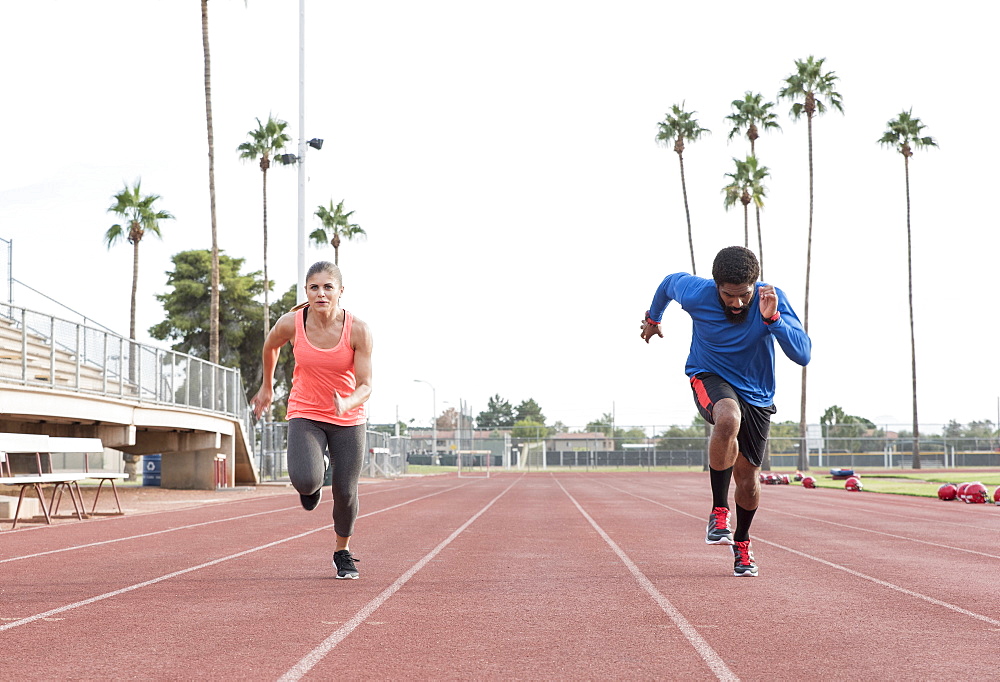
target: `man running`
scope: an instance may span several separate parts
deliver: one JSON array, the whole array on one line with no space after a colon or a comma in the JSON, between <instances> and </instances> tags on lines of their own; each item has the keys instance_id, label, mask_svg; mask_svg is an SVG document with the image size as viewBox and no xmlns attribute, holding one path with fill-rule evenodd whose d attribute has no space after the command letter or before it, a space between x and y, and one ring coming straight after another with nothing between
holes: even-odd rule
<instances>
[{"instance_id":1,"label":"man running","mask_svg":"<svg viewBox=\"0 0 1000 682\"><path fill-rule=\"evenodd\" d=\"M643 321L641 337L647 344L654 335L663 336L660 326L663 313L670 301L677 301L693 320L693 335L685 370L700 414L714 427L709 444L710 475L713 504L707 527L706 543L733 546L735 576L757 576L758 570L750 543L749 531L760 497L759 473L768 438L775 386L775 339L788 359L804 367L810 360L811 342L781 289L756 281L761 271L755 254L744 247L733 246L722 249L714 260L711 280L684 273L669 274L660 284ZM730 529L729 487L735 478L736 530Z\"/></svg>"}]
</instances>

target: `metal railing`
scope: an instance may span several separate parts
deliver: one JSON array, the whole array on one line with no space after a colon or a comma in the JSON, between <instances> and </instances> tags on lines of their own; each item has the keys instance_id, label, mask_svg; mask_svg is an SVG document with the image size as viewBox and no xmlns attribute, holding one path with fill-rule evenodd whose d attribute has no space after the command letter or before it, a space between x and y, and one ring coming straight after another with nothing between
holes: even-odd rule
<instances>
[{"instance_id":1,"label":"metal railing","mask_svg":"<svg viewBox=\"0 0 1000 682\"><path fill-rule=\"evenodd\" d=\"M246 434L253 429L252 415L246 399L239 369L220 366L186 354L136 342L109 331L0 302L0 381L124 399L140 402L191 408L241 420Z\"/></svg>"}]
</instances>

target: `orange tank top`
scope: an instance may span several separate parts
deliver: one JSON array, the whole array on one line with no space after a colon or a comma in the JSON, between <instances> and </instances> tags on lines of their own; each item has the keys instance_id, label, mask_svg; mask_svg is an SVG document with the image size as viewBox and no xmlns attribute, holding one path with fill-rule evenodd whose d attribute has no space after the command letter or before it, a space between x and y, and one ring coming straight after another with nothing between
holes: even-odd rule
<instances>
[{"instance_id":1,"label":"orange tank top","mask_svg":"<svg viewBox=\"0 0 1000 682\"><path fill-rule=\"evenodd\" d=\"M332 397L334 390L343 397L349 396L356 388L356 379L354 371L354 350L350 342L353 320L353 316L344 309L344 328L340 339L336 347L325 349L313 346L306 335L305 326L305 308L296 312L296 328L293 353L295 361L291 390L288 401L287 418L304 418L345 426L353 426L367 423L365 404L363 404L340 415L334 413Z\"/></svg>"}]
</instances>

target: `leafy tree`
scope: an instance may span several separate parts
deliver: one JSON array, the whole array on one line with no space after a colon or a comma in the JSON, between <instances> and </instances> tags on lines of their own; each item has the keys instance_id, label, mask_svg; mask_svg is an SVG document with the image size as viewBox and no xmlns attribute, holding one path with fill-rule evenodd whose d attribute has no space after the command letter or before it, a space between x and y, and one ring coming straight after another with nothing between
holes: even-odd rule
<instances>
[{"instance_id":1,"label":"leafy tree","mask_svg":"<svg viewBox=\"0 0 1000 682\"><path fill-rule=\"evenodd\" d=\"M276 120L270 114L265 124L257 118L258 128L248 132L249 140L239 145L237 149L240 159L251 161L259 159L259 166L262 172L263 241L264 310L269 310L269 296L270 282L268 278L267 256L268 251L267 208L267 172L271 164L271 159L292 139L284 131L288 124L282 120ZM263 315L265 338L270 328L270 315Z\"/></svg>"},{"instance_id":2,"label":"leafy tree","mask_svg":"<svg viewBox=\"0 0 1000 682\"><path fill-rule=\"evenodd\" d=\"M287 401L291 388L291 382L295 365L292 347L286 346L280 354L276 366L274 381L275 397L272 403L272 415L276 420L284 421L287 413ZM289 311L296 305L298 289L294 283L271 308L271 327L275 324L282 314Z\"/></svg>"},{"instance_id":3,"label":"leafy tree","mask_svg":"<svg viewBox=\"0 0 1000 682\"><path fill-rule=\"evenodd\" d=\"M912 468L921 469L920 457L918 417L916 357L913 298L912 238L910 216L911 208L909 174L909 160L913 153L913 148L937 147L936 142L930 136L920 136L925 126L920 119L913 117L912 110L900 112L897 118L887 121L887 129L879 140L880 144L894 149L902 155L904 160L906 204L908 286L911 348L913 437L912 442Z\"/></svg>"},{"instance_id":4,"label":"leafy tree","mask_svg":"<svg viewBox=\"0 0 1000 682\"><path fill-rule=\"evenodd\" d=\"M685 139L692 142L696 141L706 134L710 134L709 130L701 127L694 117L695 112L688 112L683 109L685 102L680 105L672 105L671 110L665 116L664 120L658 123L657 142L665 146L673 145L673 150L678 154L683 198L687 223L689 245L692 264L692 274L696 274L696 269L691 222L687 196L683 157Z\"/></svg>"},{"instance_id":5,"label":"leafy tree","mask_svg":"<svg viewBox=\"0 0 1000 682\"><path fill-rule=\"evenodd\" d=\"M707 451L708 441L705 428L706 422L700 414L696 414L689 426L671 426L658 436L657 448L667 450L689 450L698 451L703 450Z\"/></svg>"},{"instance_id":6,"label":"leafy tree","mask_svg":"<svg viewBox=\"0 0 1000 682\"><path fill-rule=\"evenodd\" d=\"M608 437L612 437L613 423L612 415L609 413L604 413L601 417L594 421L589 422L586 426L586 431L588 432L601 433Z\"/></svg>"},{"instance_id":7,"label":"leafy tree","mask_svg":"<svg viewBox=\"0 0 1000 682\"><path fill-rule=\"evenodd\" d=\"M254 299L263 289L259 271L243 275L240 271L245 259L228 257L223 252L220 256L220 297L222 314L220 320L220 364L240 369L247 397L252 396L261 379L262 369L261 351L263 340L260 305ZM173 341L173 350L204 358L209 352L210 340L210 322L206 304L210 298L211 252L206 250L191 250L173 255L174 271L168 274L167 285L173 290L156 296L163 306L167 317L149 330L151 337L163 341Z\"/></svg>"},{"instance_id":8,"label":"leafy tree","mask_svg":"<svg viewBox=\"0 0 1000 682\"><path fill-rule=\"evenodd\" d=\"M405 436L408 428L408 424L402 421L399 421L394 424L372 424L368 426L370 430L395 436L397 431L400 436Z\"/></svg>"},{"instance_id":9,"label":"leafy tree","mask_svg":"<svg viewBox=\"0 0 1000 682\"><path fill-rule=\"evenodd\" d=\"M800 440L802 437L800 431L800 423L792 421L785 421L781 422L772 422L770 426L769 445L774 453L785 454L795 452L803 447L799 445ZM797 466L798 469L803 470L801 466Z\"/></svg>"},{"instance_id":10,"label":"leafy tree","mask_svg":"<svg viewBox=\"0 0 1000 682\"><path fill-rule=\"evenodd\" d=\"M730 180L729 184L723 188L724 198L724 207L728 210L738 202L742 204L744 211L744 222L745 242L744 246L748 248L748 206L752 201L758 210L763 206L763 200L766 195L766 188L762 182L769 174L769 169L765 166L759 166L756 157L748 156L745 161L734 158L735 172L725 174ZM762 243L758 222L758 235L759 245L762 251Z\"/></svg>"},{"instance_id":11,"label":"leafy tree","mask_svg":"<svg viewBox=\"0 0 1000 682\"><path fill-rule=\"evenodd\" d=\"M320 205L314 215L320 218L321 226L313 231L310 235L310 240L318 246L332 245L335 253L335 264L339 264L339 249L342 237L347 240L362 239L367 234L359 225L349 222L354 211L345 212L343 199L335 208L331 199L329 208Z\"/></svg>"},{"instance_id":12,"label":"leafy tree","mask_svg":"<svg viewBox=\"0 0 1000 682\"><path fill-rule=\"evenodd\" d=\"M211 226L210 326L209 361L219 364L219 295L220 271L217 229L216 202L214 168L214 139L211 97L211 79L208 10L208 0L201 0L201 13L204 71L204 86L206 109L209 173L209 186Z\"/></svg>"},{"instance_id":13,"label":"leafy tree","mask_svg":"<svg viewBox=\"0 0 1000 682\"><path fill-rule=\"evenodd\" d=\"M531 440L541 440L548 436L548 432L543 422L536 421L531 419L522 419L515 422L512 431L512 436L516 438Z\"/></svg>"},{"instance_id":14,"label":"leafy tree","mask_svg":"<svg viewBox=\"0 0 1000 682\"><path fill-rule=\"evenodd\" d=\"M838 449L853 452L861 451L862 447L861 438L872 435L876 424L865 418L846 414L840 406L834 405L826 409L820 420L824 437L827 441L827 447L831 449Z\"/></svg>"},{"instance_id":15,"label":"leafy tree","mask_svg":"<svg viewBox=\"0 0 1000 682\"><path fill-rule=\"evenodd\" d=\"M538 423L544 425L546 421L540 407L534 400L529 398L518 405L515 409L515 423L521 421L529 421Z\"/></svg>"},{"instance_id":16,"label":"leafy tree","mask_svg":"<svg viewBox=\"0 0 1000 682\"><path fill-rule=\"evenodd\" d=\"M646 441L646 434L644 430L640 428L635 427L628 429L615 429L615 435L616 443L623 444L641 443Z\"/></svg>"},{"instance_id":17,"label":"leafy tree","mask_svg":"<svg viewBox=\"0 0 1000 682\"><path fill-rule=\"evenodd\" d=\"M129 333L132 340L136 340L136 307L137 285L139 270L139 244L148 232L162 239L159 221L175 218L168 211L155 209L154 205L161 197L155 194L141 195L141 180L137 179L131 188L126 185L123 190L114 196L112 205L108 208L108 212L118 215L123 222L111 226L104 235L104 240L108 248L121 241L127 241L133 248L133 272L131 294L130 323Z\"/></svg>"},{"instance_id":18,"label":"leafy tree","mask_svg":"<svg viewBox=\"0 0 1000 682\"><path fill-rule=\"evenodd\" d=\"M996 450L1000 442L1000 432L991 420L973 421L965 425L952 420L943 428L943 438L953 440L963 439L969 444L962 448L980 450ZM973 443L968 443L971 439L975 439Z\"/></svg>"},{"instance_id":19,"label":"leafy tree","mask_svg":"<svg viewBox=\"0 0 1000 682\"><path fill-rule=\"evenodd\" d=\"M817 60L811 55L807 60L795 60L796 71L788 76L778 94L778 99L786 99L793 102L790 113L795 121L805 114L808 126L809 208L804 306L802 319L804 329L808 334L809 316L809 303L814 202L813 143L813 118L826 112L828 104L843 113L842 96L835 89L838 78L832 71L823 72L824 57ZM808 467L806 408L807 390L807 367L803 365L801 378L800 432L799 470L806 471Z\"/></svg>"},{"instance_id":20,"label":"leafy tree","mask_svg":"<svg viewBox=\"0 0 1000 682\"><path fill-rule=\"evenodd\" d=\"M437 417L437 430L455 430L459 428L460 420L459 412L455 407L450 407L443 411L441 415Z\"/></svg>"},{"instance_id":21,"label":"leafy tree","mask_svg":"<svg viewBox=\"0 0 1000 682\"><path fill-rule=\"evenodd\" d=\"M479 428L501 428L513 426L515 421L513 408L510 403L497 394L488 399L487 409L479 413L476 421Z\"/></svg>"}]
</instances>

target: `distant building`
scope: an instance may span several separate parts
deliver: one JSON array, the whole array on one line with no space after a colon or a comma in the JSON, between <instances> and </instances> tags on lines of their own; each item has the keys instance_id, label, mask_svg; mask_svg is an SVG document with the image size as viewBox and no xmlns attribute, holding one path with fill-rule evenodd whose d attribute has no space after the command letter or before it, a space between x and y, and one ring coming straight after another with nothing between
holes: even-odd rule
<instances>
[{"instance_id":1,"label":"distant building","mask_svg":"<svg viewBox=\"0 0 1000 682\"><path fill-rule=\"evenodd\" d=\"M553 435L546 439L546 449L551 452L598 451L610 451L615 449L614 439L601 432L583 432L581 433L561 433Z\"/></svg>"}]
</instances>

